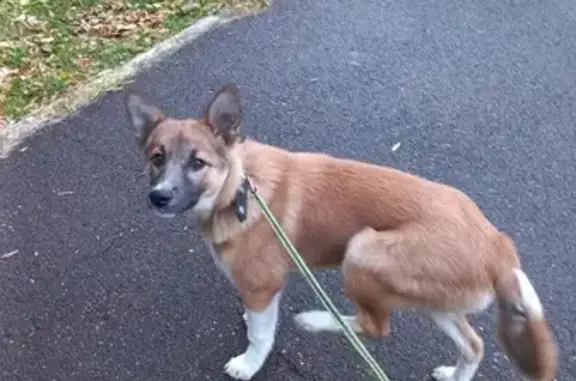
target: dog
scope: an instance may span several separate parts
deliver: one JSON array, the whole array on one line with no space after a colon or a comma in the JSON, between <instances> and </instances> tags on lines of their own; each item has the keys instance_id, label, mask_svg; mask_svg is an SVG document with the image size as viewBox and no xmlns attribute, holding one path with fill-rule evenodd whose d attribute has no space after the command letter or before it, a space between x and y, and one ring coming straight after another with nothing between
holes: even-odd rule
<instances>
[{"instance_id":1,"label":"dog","mask_svg":"<svg viewBox=\"0 0 576 381\"><path fill-rule=\"evenodd\" d=\"M390 314L393 309L415 309L428 316L454 343L460 352L456 365L435 367L431 376L438 381L471 381L483 357L484 343L467 321L467 315L485 310L494 300L499 310L498 329L499 342L520 372L534 381L553 381L557 367L557 346L536 291L521 266L515 245L511 238L491 224L472 199L455 188L388 167L316 153L294 152L248 139L242 132L243 107L237 86L229 83L217 91L200 119L173 119L132 90L125 91L126 109L139 146L149 166L150 184L147 203L158 214L165 217L185 215L197 223L216 262L239 292L244 305L248 344L246 350L225 364L224 371L234 379L249 380L262 368L274 344L281 294L288 276L296 268L269 225L250 191L252 184L266 202L309 266L313 268L341 268L346 296L355 304L356 315L345 316L345 321L359 334L383 337L390 333ZM294 319L298 327L311 333L340 332L340 328L327 311L314 310L296 314Z\"/></svg>"}]
</instances>

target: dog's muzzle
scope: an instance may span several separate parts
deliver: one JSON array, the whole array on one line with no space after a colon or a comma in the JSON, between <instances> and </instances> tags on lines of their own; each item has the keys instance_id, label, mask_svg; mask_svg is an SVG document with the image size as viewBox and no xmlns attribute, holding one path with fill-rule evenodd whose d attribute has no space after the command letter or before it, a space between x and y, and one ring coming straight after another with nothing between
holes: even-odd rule
<instances>
[{"instance_id":1,"label":"dog's muzzle","mask_svg":"<svg viewBox=\"0 0 576 381\"><path fill-rule=\"evenodd\" d=\"M161 190L154 190L149 193L149 201L155 208L160 209L164 208L170 204L173 198L173 192L166 190L159 189Z\"/></svg>"}]
</instances>

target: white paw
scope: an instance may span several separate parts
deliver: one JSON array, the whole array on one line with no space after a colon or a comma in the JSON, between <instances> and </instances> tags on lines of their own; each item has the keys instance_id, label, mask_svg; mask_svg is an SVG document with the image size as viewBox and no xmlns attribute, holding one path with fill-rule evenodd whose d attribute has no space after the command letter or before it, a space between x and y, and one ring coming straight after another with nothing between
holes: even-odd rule
<instances>
[{"instance_id":1,"label":"white paw","mask_svg":"<svg viewBox=\"0 0 576 381\"><path fill-rule=\"evenodd\" d=\"M258 370L258 367L254 366L247 361L243 353L242 355L231 358L225 366L225 372L231 377L238 380L242 380L246 381L251 379Z\"/></svg>"},{"instance_id":2,"label":"white paw","mask_svg":"<svg viewBox=\"0 0 576 381\"><path fill-rule=\"evenodd\" d=\"M247 312L245 311L242 316L242 317L245 323L247 320Z\"/></svg>"},{"instance_id":3,"label":"white paw","mask_svg":"<svg viewBox=\"0 0 576 381\"><path fill-rule=\"evenodd\" d=\"M297 326L301 329L310 332L316 333L324 331L329 331L334 329L335 324L331 315L326 311L322 311L314 310L300 313L294 316L294 321Z\"/></svg>"},{"instance_id":4,"label":"white paw","mask_svg":"<svg viewBox=\"0 0 576 381\"><path fill-rule=\"evenodd\" d=\"M433 379L437 381L446 381L451 380L453 376L455 371L455 367L451 366L440 366L436 368L435 368L432 374Z\"/></svg>"}]
</instances>

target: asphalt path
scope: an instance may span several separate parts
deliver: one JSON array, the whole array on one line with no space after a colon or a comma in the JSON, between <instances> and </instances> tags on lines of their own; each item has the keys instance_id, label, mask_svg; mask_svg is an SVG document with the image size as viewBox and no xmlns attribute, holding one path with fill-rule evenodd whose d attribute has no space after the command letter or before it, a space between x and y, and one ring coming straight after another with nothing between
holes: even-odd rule
<instances>
[{"instance_id":1,"label":"asphalt path","mask_svg":"<svg viewBox=\"0 0 576 381\"><path fill-rule=\"evenodd\" d=\"M155 67L139 75L135 85L173 116L199 116L212 90L229 81L237 82L244 96L247 131L251 137L292 149L315 150L390 165L463 188L477 201L491 220L517 240L525 267L541 297L561 347L560 381L576 378L575 307L576 218L576 8L571 0L427 1L338 0L278 1L267 14L246 18L207 34ZM194 230L184 219L165 220L154 217L145 207L146 180L143 165L132 139L119 93L109 93L97 102L31 138L0 164L0 254L17 253L0 259L0 377L3 381L228 380L221 369L228 359L244 350L246 343L238 296L215 266ZM307 336L297 330L289 317L295 312L320 306L303 280L294 276L284 298L278 340L270 359L254 380L369 380L368 373L341 336ZM434 367L455 361L454 345L427 320L404 311L393 316L391 337L380 341L368 340L370 348L394 381L426 380ZM486 340L486 356L476 380L519 381L493 339L496 318L491 309L473 320ZM328 272L320 276L342 310L351 308L341 295L339 274Z\"/></svg>"}]
</instances>

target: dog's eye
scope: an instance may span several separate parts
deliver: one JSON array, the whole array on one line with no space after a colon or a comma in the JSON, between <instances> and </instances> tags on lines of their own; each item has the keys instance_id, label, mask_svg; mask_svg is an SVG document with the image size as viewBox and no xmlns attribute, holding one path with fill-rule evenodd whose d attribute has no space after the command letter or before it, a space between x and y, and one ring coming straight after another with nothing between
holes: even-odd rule
<instances>
[{"instance_id":1,"label":"dog's eye","mask_svg":"<svg viewBox=\"0 0 576 381\"><path fill-rule=\"evenodd\" d=\"M150 161L154 166L159 167L163 165L164 161L164 156L162 152L154 152L150 157Z\"/></svg>"},{"instance_id":2,"label":"dog's eye","mask_svg":"<svg viewBox=\"0 0 576 381\"><path fill-rule=\"evenodd\" d=\"M191 157L190 162L190 166L194 171L198 171L205 167L208 164L204 161L196 157Z\"/></svg>"}]
</instances>

